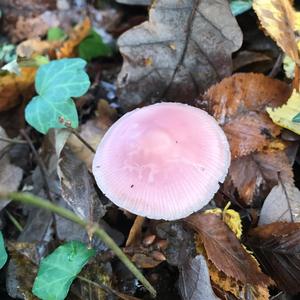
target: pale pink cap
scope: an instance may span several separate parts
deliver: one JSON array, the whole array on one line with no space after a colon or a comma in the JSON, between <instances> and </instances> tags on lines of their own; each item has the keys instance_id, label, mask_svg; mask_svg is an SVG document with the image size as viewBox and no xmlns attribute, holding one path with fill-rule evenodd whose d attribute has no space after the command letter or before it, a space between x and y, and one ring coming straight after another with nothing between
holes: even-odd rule
<instances>
[{"instance_id":1,"label":"pale pink cap","mask_svg":"<svg viewBox=\"0 0 300 300\"><path fill-rule=\"evenodd\" d=\"M204 111L186 104L174 103L159 103L129 112L112 125L105 135L97 149L93 163L93 173L99 187L106 196L119 207L135 214L153 219L173 220L183 218L200 209L210 201L219 188L219 183L223 182L229 168L231 156L228 142L224 133L214 118Z\"/></svg>"}]
</instances>

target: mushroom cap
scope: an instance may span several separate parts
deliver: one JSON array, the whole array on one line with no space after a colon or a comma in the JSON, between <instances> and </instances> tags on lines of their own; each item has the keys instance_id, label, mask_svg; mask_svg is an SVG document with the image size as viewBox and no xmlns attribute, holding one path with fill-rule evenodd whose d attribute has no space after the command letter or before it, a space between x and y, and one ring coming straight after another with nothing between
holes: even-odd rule
<instances>
[{"instance_id":1,"label":"mushroom cap","mask_svg":"<svg viewBox=\"0 0 300 300\"><path fill-rule=\"evenodd\" d=\"M97 149L93 163L93 173L99 187L106 196L117 205L135 214L153 219L173 220L183 218L200 209L210 201L219 188L219 183L224 181L230 164L231 155L227 138L215 119L203 110L182 103L160 103L134 110L126 114L111 126L104 136Z\"/></svg>"}]
</instances>

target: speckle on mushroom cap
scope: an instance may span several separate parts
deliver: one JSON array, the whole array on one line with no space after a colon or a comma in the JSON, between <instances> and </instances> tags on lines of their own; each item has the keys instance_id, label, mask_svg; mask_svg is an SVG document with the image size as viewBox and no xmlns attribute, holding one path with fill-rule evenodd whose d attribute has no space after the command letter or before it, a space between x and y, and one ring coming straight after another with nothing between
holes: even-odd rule
<instances>
[{"instance_id":1,"label":"speckle on mushroom cap","mask_svg":"<svg viewBox=\"0 0 300 300\"><path fill-rule=\"evenodd\" d=\"M200 209L208 203L219 188L219 183L224 181L230 164L230 155L229 144L223 131L219 126L214 118L204 111L186 104L174 103L160 103L134 110L126 114L110 127L97 149L93 163L93 173L99 187L106 196L117 205L135 214L153 219L173 220L183 218Z\"/></svg>"}]
</instances>

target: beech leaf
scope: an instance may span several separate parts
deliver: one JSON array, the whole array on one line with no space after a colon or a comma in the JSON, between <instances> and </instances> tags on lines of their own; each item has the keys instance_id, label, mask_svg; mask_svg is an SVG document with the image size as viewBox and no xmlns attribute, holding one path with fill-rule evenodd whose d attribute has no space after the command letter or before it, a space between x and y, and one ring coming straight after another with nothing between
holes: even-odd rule
<instances>
[{"instance_id":1,"label":"beech leaf","mask_svg":"<svg viewBox=\"0 0 300 300\"><path fill-rule=\"evenodd\" d=\"M262 26L267 32L276 42L281 49L296 62L299 63L299 57L295 31L297 30L296 13L292 5L290 0L253 0L253 7L259 19Z\"/></svg>"},{"instance_id":2,"label":"beech leaf","mask_svg":"<svg viewBox=\"0 0 300 300\"><path fill-rule=\"evenodd\" d=\"M259 226L251 231L247 243L254 251L261 264L282 290L292 294L296 294L300 292L299 277L300 279L300 259L299 255L300 235L300 223L288 223L276 222L263 226Z\"/></svg>"},{"instance_id":3,"label":"beech leaf","mask_svg":"<svg viewBox=\"0 0 300 300\"><path fill-rule=\"evenodd\" d=\"M185 219L186 223L192 227L200 236L204 246L208 259L213 262L217 269L223 272L228 276L232 277L236 280L238 280L245 284L258 285L267 285L271 282L266 275L262 273L253 257L243 248L238 239L226 224L222 221L220 217L214 214L195 214Z\"/></svg>"},{"instance_id":4,"label":"beech leaf","mask_svg":"<svg viewBox=\"0 0 300 300\"><path fill-rule=\"evenodd\" d=\"M186 0L182 1L164 0L156 0L149 10L149 20L127 31L119 38L118 43L124 61L122 69L118 77L118 94L123 105L132 106L163 99L171 101L182 101L186 102L192 100L214 83L231 74L232 63L231 54L240 48L242 41L242 34L235 19L232 15L227 0L212 1L208 0Z\"/></svg>"}]
</instances>

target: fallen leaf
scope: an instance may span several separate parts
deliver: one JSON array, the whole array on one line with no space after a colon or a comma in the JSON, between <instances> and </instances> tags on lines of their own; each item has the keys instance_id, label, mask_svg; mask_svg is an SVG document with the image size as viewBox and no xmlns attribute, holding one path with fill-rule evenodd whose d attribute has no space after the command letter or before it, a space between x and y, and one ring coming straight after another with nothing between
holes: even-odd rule
<instances>
[{"instance_id":1,"label":"fallen leaf","mask_svg":"<svg viewBox=\"0 0 300 300\"><path fill-rule=\"evenodd\" d=\"M65 149L62 153L61 159L59 163L57 171L60 179L62 191L62 195L64 199L72 208L77 215L86 220L93 222L97 222L105 213L105 209L98 196L94 187L92 179L84 162L76 158L72 152Z\"/></svg>"},{"instance_id":2,"label":"fallen leaf","mask_svg":"<svg viewBox=\"0 0 300 300\"><path fill-rule=\"evenodd\" d=\"M266 107L276 107L286 102L291 93L291 89L285 82L268 77L262 74L250 73L238 73L224 79L219 83L211 87L205 94L205 98L210 104L213 115L218 121L222 125L232 118L244 113L248 113L250 110L258 113L265 110Z\"/></svg>"},{"instance_id":3,"label":"fallen leaf","mask_svg":"<svg viewBox=\"0 0 300 300\"><path fill-rule=\"evenodd\" d=\"M281 182L280 184L273 187L273 188L265 200L260 213L259 221L258 225L262 225L269 224L275 222L284 222L282 221L291 222L300 222L300 191L295 185L288 183Z\"/></svg>"},{"instance_id":4,"label":"fallen leaf","mask_svg":"<svg viewBox=\"0 0 300 300\"><path fill-rule=\"evenodd\" d=\"M219 270L223 272L228 276L232 277L236 280L238 280L244 284L259 285L263 285L267 286L270 282L270 280L266 275L262 273L253 257L245 250L236 236L220 218L220 217L214 214L195 214L185 219L185 222L199 234L202 240L208 258L217 268Z\"/></svg>"},{"instance_id":5,"label":"fallen leaf","mask_svg":"<svg viewBox=\"0 0 300 300\"><path fill-rule=\"evenodd\" d=\"M144 103L154 102L162 99L166 100L187 102L192 100L214 83L231 74L231 54L240 48L242 41L242 34L229 8L228 2L224 0L218 1L202 0L187 0L183 2L175 2L171 0L156 0L149 11L149 20L127 31L119 38L118 43L124 61L122 69L118 77L118 92L121 103L126 106L134 106Z\"/></svg>"},{"instance_id":6,"label":"fallen leaf","mask_svg":"<svg viewBox=\"0 0 300 300\"><path fill-rule=\"evenodd\" d=\"M280 289L294 295L300 292L299 278L300 276L300 260L299 255L300 233L300 223L286 223L276 222L264 226L260 226L250 231L249 237L247 243L254 251L258 259L264 268L274 280Z\"/></svg>"},{"instance_id":7,"label":"fallen leaf","mask_svg":"<svg viewBox=\"0 0 300 300\"><path fill-rule=\"evenodd\" d=\"M9 110L14 107L18 104L23 100L24 101L29 100L34 94L34 81L36 70L36 68L27 67L23 67L21 69L21 73L20 77L15 74L10 73L6 75L0 77L0 112Z\"/></svg>"},{"instance_id":8,"label":"fallen leaf","mask_svg":"<svg viewBox=\"0 0 300 300\"><path fill-rule=\"evenodd\" d=\"M239 115L224 125L224 130L231 146L231 153L233 158L235 158L247 155L255 151L260 151L276 137L280 134L281 131L279 127L274 124L266 114L254 112L250 111L247 115Z\"/></svg>"},{"instance_id":9,"label":"fallen leaf","mask_svg":"<svg viewBox=\"0 0 300 300\"><path fill-rule=\"evenodd\" d=\"M20 168L10 163L9 158L5 153L4 156L0 158L0 166L1 164L0 173L0 191L11 192L13 192L17 190L23 176L23 170ZM0 153L9 145L7 142L3 141L0 139ZM0 128L0 137L4 138L8 138L3 128L1 126ZM0 212L9 202L9 200L5 201L0 201Z\"/></svg>"},{"instance_id":10,"label":"fallen leaf","mask_svg":"<svg viewBox=\"0 0 300 300\"><path fill-rule=\"evenodd\" d=\"M199 255L194 258L190 260L186 263L180 268L179 283L179 289L183 300L191 300L206 299L215 300L219 299L214 293L211 286L209 273L205 258L201 255Z\"/></svg>"},{"instance_id":11,"label":"fallen leaf","mask_svg":"<svg viewBox=\"0 0 300 300\"><path fill-rule=\"evenodd\" d=\"M253 7L259 19L262 26L267 32L276 42L280 48L296 62L299 63L299 55L296 40L296 35L294 31L296 31L296 13L289 0L253 0Z\"/></svg>"},{"instance_id":12,"label":"fallen leaf","mask_svg":"<svg viewBox=\"0 0 300 300\"><path fill-rule=\"evenodd\" d=\"M267 111L274 123L280 126L288 129L298 134L300 134L300 122L294 119L300 114L300 108L299 110L300 102L300 93L299 93L295 90L294 90L291 96L288 100L287 103L283 104L281 107L271 108L267 108Z\"/></svg>"},{"instance_id":13,"label":"fallen leaf","mask_svg":"<svg viewBox=\"0 0 300 300\"><path fill-rule=\"evenodd\" d=\"M233 158L241 157L249 154L255 151L259 151L272 142L276 136L280 134L280 128L272 123L265 111L266 106L275 107L284 103L288 98L290 94L290 89L287 84L278 80L267 77L261 74L249 73L240 73L224 79L219 83L211 87L206 93L204 97L211 109L213 115L224 128L224 130L229 140Z\"/></svg>"},{"instance_id":14,"label":"fallen leaf","mask_svg":"<svg viewBox=\"0 0 300 300\"><path fill-rule=\"evenodd\" d=\"M82 22L76 25L73 30L69 33L69 37L63 44L56 52L57 59L72 57L74 57L76 53L76 48L83 40L83 39L87 37L90 32L91 28L91 22L89 18L85 18Z\"/></svg>"},{"instance_id":15,"label":"fallen leaf","mask_svg":"<svg viewBox=\"0 0 300 300\"><path fill-rule=\"evenodd\" d=\"M293 184L293 171L285 152L280 150L278 151L270 151L257 153L253 153L249 155L232 161L229 171L229 176L237 190L244 204L247 205L251 204L254 197L262 192L267 193L276 185L277 185L279 180L278 174L284 182Z\"/></svg>"}]
</instances>

